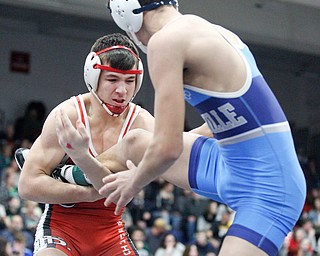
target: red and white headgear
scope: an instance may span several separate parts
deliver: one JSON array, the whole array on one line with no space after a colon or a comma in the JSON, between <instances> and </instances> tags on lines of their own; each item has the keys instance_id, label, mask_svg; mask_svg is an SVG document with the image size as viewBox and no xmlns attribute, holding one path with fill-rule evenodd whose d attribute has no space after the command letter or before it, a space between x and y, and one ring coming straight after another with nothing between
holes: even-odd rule
<instances>
[{"instance_id":1,"label":"red and white headgear","mask_svg":"<svg viewBox=\"0 0 320 256\"><path fill-rule=\"evenodd\" d=\"M121 45L116 45L118 46L113 46L109 47L97 52L90 52L87 57L85 61L84 70L84 80L87 87L90 92L93 93L100 103L109 114L116 117L120 115L126 108L128 106L120 107L113 106L104 102L97 96L96 91L98 87L99 78L101 73L101 70L105 70L118 73L125 74L136 74L137 78L135 90L133 96L131 100L136 96L141 87L143 76L143 65L141 60L138 55L134 53L132 49ZM123 49L129 51L132 55L136 57L138 61L138 69L134 70L123 70L110 67L111 66L103 65L99 56L99 55L108 51L116 50L117 49Z\"/></svg>"},{"instance_id":2,"label":"red and white headgear","mask_svg":"<svg viewBox=\"0 0 320 256\"><path fill-rule=\"evenodd\" d=\"M139 48L145 53L147 53L147 47L140 42L137 38L135 33L141 29L143 21L143 12L152 10L157 8L163 5L172 5L178 8L178 0L166 0L155 2L149 3L145 5L141 6L139 0L109 0L108 8L110 9L111 15L116 24L123 30L127 33Z\"/></svg>"}]
</instances>

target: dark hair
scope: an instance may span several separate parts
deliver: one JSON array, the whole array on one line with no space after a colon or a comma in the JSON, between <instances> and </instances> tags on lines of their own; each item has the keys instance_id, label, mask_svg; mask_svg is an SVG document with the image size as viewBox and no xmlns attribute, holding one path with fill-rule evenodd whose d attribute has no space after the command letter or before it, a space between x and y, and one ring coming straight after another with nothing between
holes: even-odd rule
<instances>
[{"instance_id":1,"label":"dark hair","mask_svg":"<svg viewBox=\"0 0 320 256\"><path fill-rule=\"evenodd\" d=\"M22 232L16 232L14 235L14 241L20 243L26 244L26 238Z\"/></svg>"},{"instance_id":2,"label":"dark hair","mask_svg":"<svg viewBox=\"0 0 320 256\"><path fill-rule=\"evenodd\" d=\"M46 113L46 107L43 102L39 101L30 101L27 106L25 110L25 116L29 116L33 111L35 111L37 116L36 116L38 120L42 121L45 117Z\"/></svg>"},{"instance_id":3,"label":"dark hair","mask_svg":"<svg viewBox=\"0 0 320 256\"><path fill-rule=\"evenodd\" d=\"M176 235L171 232L166 232L162 239L161 240L159 246L163 248L167 248L166 247L165 241L168 236L173 236L175 240L175 245L176 245L178 241Z\"/></svg>"},{"instance_id":4,"label":"dark hair","mask_svg":"<svg viewBox=\"0 0 320 256\"><path fill-rule=\"evenodd\" d=\"M186 246L185 251L184 251L182 256L189 256L191 249L193 246L197 248L197 253L198 251L198 249L196 245L194 244L190 244ZM198 254L199 256L199 253Z\"/></svg>"},{"instance_id":5,"label":"dark hair","mask_svg":"<svg viewBox=\"0 0 320 256\"><path fill-rule=\"evenodd\" d=\"M3 237L0 237L0 255L6 256L10 256L7 254L6 247L9 242L8 240Z\"/></svg>"},{"instance_id":6,"label":"dark hair","mask_svg":"<svg viewBox=\"0 0 320 256\"><path fill-rule=\"evenodd\" d=\"M117 49L109 51L100 54L99 56L103 64L107 64L114 68L124 70L131 70L134 65L138 63L138 59L129 51L124 49ZM99 38L96 41L91 48L91 52L98 52L109 47L114 46L124 46L130 49L138 56L139 56L138 50L132 41L126 36L119 33L112 33L114 34L109 34Z\"/></svg>"},{"instance_id":7,"label":"dark hair","mask_svg":"<svg viewBox=\"0 0 320 256\"><path fill-rule=\"evenodd\" d=\"M145 235L145 230L142 228L138 226L134 225L130 227L129 226L127 230L130 236L136 231L140 231L144 233Z\"/></svg>"}]
</instances>

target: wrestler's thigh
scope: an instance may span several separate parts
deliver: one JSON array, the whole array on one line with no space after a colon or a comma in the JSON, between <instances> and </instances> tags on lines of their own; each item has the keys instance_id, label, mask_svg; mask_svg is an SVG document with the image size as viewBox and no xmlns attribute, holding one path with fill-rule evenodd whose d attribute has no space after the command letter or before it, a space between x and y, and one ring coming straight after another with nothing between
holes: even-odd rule
<instances>
[{"instance_id":1,"label":"wrestler's thigh","mask_svg":"<svg viewBox=\"0 0 320 256\"><path fill-rule=\"evenodd\" d=\"M200 135L192 133L187 133L186 131L183 135L183 151L179 158L177 160L162 176L164 179L173 184L179 187L187 190L191 190L189 183L188 175L189 167L190 153L193 145L195 141Z\"/></svg>"},{"instance_id":2,"label":"wrestler's thigh","mask_svg":"<svg viewBox=\"0 0 320 256\"><path fill-rule=\"evenodd\" d=\"M127 169L126 162L129 158L136 166L140 162L152 138L152 133L142 129L137 128L129 131L120 142L116 144L95 158L113 172L123 171Z\"/></svg>"},{"instance_id":3,"label":"wrestler's thigh","mask_svg":"<svg viewBox=\"0 0 320 256\"><path fill-rule=\"evenodd\" d=\"M36 254L34 255L36 256L66 256L68 255L63 252L55 248L44 248L46 249L42 249Z\"/></svg>"},{"instance_id":4,"label":"wrestler's thigh","mask_svg":"<svg viewBox=\"0 0 320 256\"><path fill-rule=\"evenodd\" d=\"M228 256L232 255L243 256L268 256L266 253L254 245L243 239L233 236L226 236L224 240L221 248L219 254L219 256Z\"/></svg>"}]
</instances>

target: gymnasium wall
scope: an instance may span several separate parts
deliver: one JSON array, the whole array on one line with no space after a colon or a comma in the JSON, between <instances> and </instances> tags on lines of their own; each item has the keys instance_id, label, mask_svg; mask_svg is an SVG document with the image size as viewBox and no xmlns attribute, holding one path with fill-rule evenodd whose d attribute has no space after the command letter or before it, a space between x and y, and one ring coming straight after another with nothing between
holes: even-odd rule
<instances>
[{"instance_id":1,"label":"gymnasium wall","mask_svg":"<svg viewBox=\"0 0 320 256\"><path fill-rule=\"evenodd\" d=\"M32 100L40 100L44 102L49 111L62 101L76 94L87 92L87 89L83 80L83 67L84 61L92 45L97 38L104 34L97 34L90 40L56 37L51 35L41 34L31 31L2 31L0 26L1 39L0 44L0 78L1 90L0 111L5 114L5 120L2 120L2 127L7 123L12 123L17 116L23 115L24 109L28 102ZM30 58L30 68L29 73L14 72L10 70L11 56L12 50L29 54ZM152 106L153 96L150 87L151 87L147 73L144 78L144 86L135 100L140 102L143 98L142 104L146 106ZM112 33L112 30L106 29L106 33Z\"/></svg>"}]
</instances>

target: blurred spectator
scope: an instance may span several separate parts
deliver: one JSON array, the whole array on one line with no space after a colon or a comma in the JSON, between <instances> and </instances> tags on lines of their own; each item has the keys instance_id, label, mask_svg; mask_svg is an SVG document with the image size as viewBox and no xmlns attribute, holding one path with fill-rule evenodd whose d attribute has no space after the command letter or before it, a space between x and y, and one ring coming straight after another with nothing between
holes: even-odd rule
<instances>
[{"instance_id":1,"label":"blurred spectator","mask_svg":"<svg viewBox=\"0 0 320 256\"><path fill-rule=\"evenodd\" d=\"M5 168L5 174L4 181L2 185L3 186L4 186L7 191L8 195L8 197L17 197L19 196L18 191L18 184L19 174L15 168L11 166L7 166L9 167Z\"/></svg>"},{"instance_id":2,"label":"blurred spectator","mask_svg":"<svg viewBox=\"0 0 320 256\"><path fill-rule=\"evenodd\" d=\"M32 101L30 102L29 102L25 110L24 116L17 118L15 122L14 128L15 132L15 137L14 135L15 140L20 140L26 139L30 141L30 142L34 142L36 138L40 135L44 121L44 120L46 113L46 109L45 105L41 102L37 101Z\"/></svg>"},{"instance_id":3,"label":"blurred spectator","mask_svg":"<svg viewBox=\"0 0 320 256\"><path fill-rule=\"evenodd\" d=\"M194 244L189 244L191 245L187 245L183 254L183 256L200 256L197 246Z\"/></svg>"},{"instance_id":4,"label":"blurred spectator","mask_svg":"<svg viewBox=\"0 0 320 256\"><path fill-rule=\"evenodd\" d=\"M228 230L232 223L233 219L233 218L229 209L227 208L223 211L221 215L221 219L218 221L213 222L212 229L212 231L213 237L222 242Z\"/></svg>"},{"instance_id":5,"label":"blurred spectator","mask_svg":"<svg viewBox=\"0 0 320 256\"><path fill-rule=\"evenodd\" d=\"M316 240L318 240L320 236L320 197L316 197L314 200L314 207L311 211L310 209L309 215L308 215L315 229L315 236Z\"/></svg>"},{"instance_id":6,"label":"blurred spectator","mask_svg":"<svg viewBox=\"0 0 320 256\"><path fill-rule=\"evenodd\" d=\"M128 207L125 207L123 212L122 214L122 218L123 222L127 225L126 226L127 229L131 227L132 225L133 227L132 215L131 217L130 211L126 208ZM43 210L45 209L40 208Z\"/></svg>"},{"instance_id":7,"label":"blurred spectator","mask_svg":"<svg viewBox=\"0 0 320 256\"><path fill-rule=\"evenodd\" d=\"M158 248L155 253L155 256L182 256L185 249L185 245L180 242L179 243L173 233L167 233L162 239Z\"/></svg>"},{"instance_id":8,"label":"blurred spectator","mask_svg":"<svg viewBox=\"0 0 320 256\"><path fill-rule=\"evenodd\" d=\"M129 229L129 231L130 237L138 252L140 256L150 256L149 250L149 246L146 241L146 237L145 233L143 229L137 226L134 226Z\"/></svg>"},{"instance_id":9,"label":"blurred spectator","mask_svg":"<svg viewBox=\"0 0 320 256\"><path fill-rule=\"evenodd\" d=\"M33 253L30 249L26 248L26 239L23 233L19 232L16 232L14 236L14 240L12 244L12 255L17 256L32 256L33 254Z\"/></svg>"},{"instance_id":10,"label":"blurred spectator","mask_svg":"<svg viewBox=\"0 0 320 256\"><path fill-rule=\"evenodd\" d=\"M285 238L283 243L281 247L277 256L288 256L288 251L289 245L291 241L293 232L291 231L290 231Z\"/></svg>"},{"instance_id":11,"label":"blurred spectator","mask_svg":"<svg viewBox=\"0 0 320 256\"><path fill-rule=\"evenodd\" d=\"M8 223L7 222L7 218L6 211L5 207L1 204L0 205L0 230L7 228Z\"/></svg>"},{"instance_id":12,"label":"blurred spectator","mask_svg":"<svg viewBox=\"0 0 320 256\"><path fill-rule=\"evenodd\" d=\"M10 144L14 144L15 141L14 136L15 133L14 126L13 124L7 124L4 130L2 131L0 131L0 140L3 144L3 142Z\"/></svg>"},{"instance_id":13,"label":"blurred spectator","mask_svg":"<svg viewBox=\"0 0 320 256\"><path fill-rule=\"evenodd\" d=\"M319 189L320 187L320 170L317 162L316 157L309 157L306 167L303 169L306 180L307 186L307 191L309 192L313 189Z\"/></svg>"},{"instance_id":14,"label":"blurred spectator","mask_svg":"<svg viewBox=\"0 0 320 256\"><path fill-rule=\"evenodd\" d=\"M10 197L8 201L8 204L6 209L6 213L8 217L12 217L14 215L21 215L21 207L22 209L21 200L23 200L19 197Z\"/></svg>"},{"instance_id":15,"label":"blurred spectator","mask_svg":"<svg viewBox=\"0 0 320 256\"><path fill-rule=\"evenodd\" d=\"M156 218L158 219L155 219L151 227L147 229L146 230L146 242L148 243L150 250L150 252L153 256L159 245L162 240L166 233L166 232L170 230L170 228L164 219L160 218Z\"/></svg>"},{"instance_id":16,"label":"blurred spectator","mask_svg":"<svg viewBox=\"0 0 320 256\"><path fill-rule=\"evenodd\" d=\"M161 177L158 177L158 178L150 183L144 188L145 192L145 203L146 211L153 212L156 210L156 201L157 195L158 195L160 190L161 184L165 182ZM149 220L151 221L148 224L148 226L151 226L153 220Z\"/></svg>"},{"instance_id":17,"label":"blurred spectator","mask_svg":"<svg viewBox=\"0 0 320 256\"><path fill-rule=\"evenodd\" d=\"M9 241L2 237L0 237L0 256L12 256L12 252L10 243L9 242Z\"/></svg>"},{"instance_id":18,"label":"blurred spectator","mask_svg":"<svg viewBox=\"0 0 320 256\"><path fill-rule=\"evenodd\" d=\"M308 163L308 159L305 148L304 147L300 147L299 149L298 147L297 153L298 159L302 169L304 170L306 168Z\"/></svg>"},{"instance_id":19,"label":"blurred spectator","mask_svg":"<svg viewBox=\"0 0 320 256\"><path fill-rule=\"evenodd\" d=\"M309 238L306 237L305 239L304 237L300 243L299 250L297 255L300 256L314 256L314 255L313 251L314 252L312 248L312 243Z\"/></svg>"},{"instance_id":20,"label":"blurred spectator","mask_svg":"<svg viewBox=\"0 0 320 256\"><path fill-rule=\"evenodd\" d=\"M31 147L33 143L34 142L31 142L27 139L23 139L23 140L19 142L19 147L26 148L31 148Z\"/></svg>"},{"instance_id":21,"label":"blurred spectator","mask_svg":"<svg viewBox=\"0 0 320 256\"><path fill-rule=\"evenodd\" d=\"M0 204L4 206L5 210L8 208L8 204L9 196L8 192L5 186L4 185L4 181L0 186Z\"/></svg>"},{"instance_id":22,"label":"blurred spectator","mask_svg":"<svg viewBox=\"0 0 320 256\"><path fill-rule=\"evenodd\" d=\"M131 214L133 225L137 225L139 221L149 221L151 217L150 218L151 214L150 213L146 211L145 204L145 191L143 188L132 200L128 205L127 208Z\"/></svg>"},{"instance_id":23,"label":"blurred spectator","mask_svg":"<svg viewBox=\"0 0 320 256\"><path fill-rule=\"evenodd\" d=\"M310 189L307 194L306 197L305 203L303 209L301 218L309 217L308 216L309 212L314 208L314 202L315 198L320 197L319 189L315 188L314 189Z\"/></svg>"},{"instance_id":24,"label":"blurred spectator","mask_svg":"<svg viewBox=\"0 0 320 256\"><path fill-rule=\"evenodd\" d=\"M190 195L185 202L183 214L184 224L183 228L185 236L185 242L186 244L191 243L195 240L194 236L197 231L197 221L199 217L203 215L207 208L210 200L193 192L192 191Z\"/></svg>"},{"instance_id":25,"label":"blurred spectator","mask_svg":"<svg viewBox=\"0 0 320 256\"><path fill-rule=\"evenodd\" d=\"M25 230L24 229L24 225L22 217L19 215L15 215L11 217L7 229L1 230L0 231L0 237L4 237L6 239L12 244L15 238L15 234L22 232L26 240L26 247L31 250L33 250L33 248L34 236L29 232Z\"/></svg>"},{"instance_id":26,"label":"blurred spectator","mask_svg":"<svg viewBox=\"0 0 320 256\"><path fill-rule=\"evenodd\" d=\"M287 252L287 256L298 256L298 254L300 246L301 241L306 237L305 231L301 228L298 227L292 231L292 235L289 238Z\"/></svg>"},{"instance_id":27,"label":"blurred spectator","mask_svg":"<svg viewBox=\"0 0 320 256\"><path fill-rule=\"evenodd\" d=\"M196 245L199 252L199 256L214 256L218 254L218 248L215 248L209 240L205 231L200 231L196 233L196 238L195 245Z\"/></svg>"},{"instance_id":28,"label":"blurred spectator","mask_svg":"<svg viewBox=\"0 0 320 256\"><path fill-rule=\"evenodd\" d=\"M156 199L156 208L153 212L154 219L160 217L164 219L171 227L174 230L178 230L180 229L182 217L175 202L176 202L176 197L175 195L177 187L170 183L166 181L162 183L161 187Z\"/></svg>"},{"instance_id":29,"label":"blurred spectator","mask_svg":"<svg viewBox=\"0 0 320 256\"><path fill-rule=\"evenodd\" d=\"M166 220L167 224L169 224L170 223L169 218L169 213L171 210L173 206L175 198L174 199L174 194L173 192L174 186L168 182L164 181L160 186L160 188L156 196L156 207L153 211L154 218L156 218L160 217Z\"/></svg>"},{"instance_id":30,"label":"blurred spectator","mask_svg":"<svg viewBox=\"0 0 320 256\"><path fill-rule=\"evenodd\" d=\"M216 201L212 201L210 200L203 214L198 217L197 230L200 231L209 230L211 227L217 221L218 209L218 204Z\"/></svg>"},{"instance_id":31,"label":"blurred spectator","mask_svg":"<svg viewBox=\"0 0 320 256\"><path fill-rule=\"evenodd\" d=\"M26 200L21 210L24 223L25 229L34 235L36 230L36 228L41 217L42 211L37 202Z\"/></svg>"},{"instance_id":32,"label":"blurred spectator","mask_svg":"<svg viewBox=\"0 0 320 256\"><path fill-rule=\"evenodd\" d=\"M5 168L6 168L11 165L10 164L13 157L13 150L14 146L15 145L4 142L6 143L1 143L0 148L1 149L0 154L0 172L1 178L0 176L0 181L3 182L4 178Z\"/></svg>"},{"instance_id":33,"label":"blurred spectator","mask_svg":"<svg viewBox=\"0 0 320 256\"><path fill-rule=\"evenodd\" d=\"M316 243L316 238L315 234L316 232L313 225L312 221L308 218L305 218L301 220L301 227L304 231L305 232L305 236L308 240L310 243L310 247L313 253L314 250L315 252L317 245L316 247L317 241ZM302 240L300 243L301 244Z\"/></svg>"}]
</instances>

